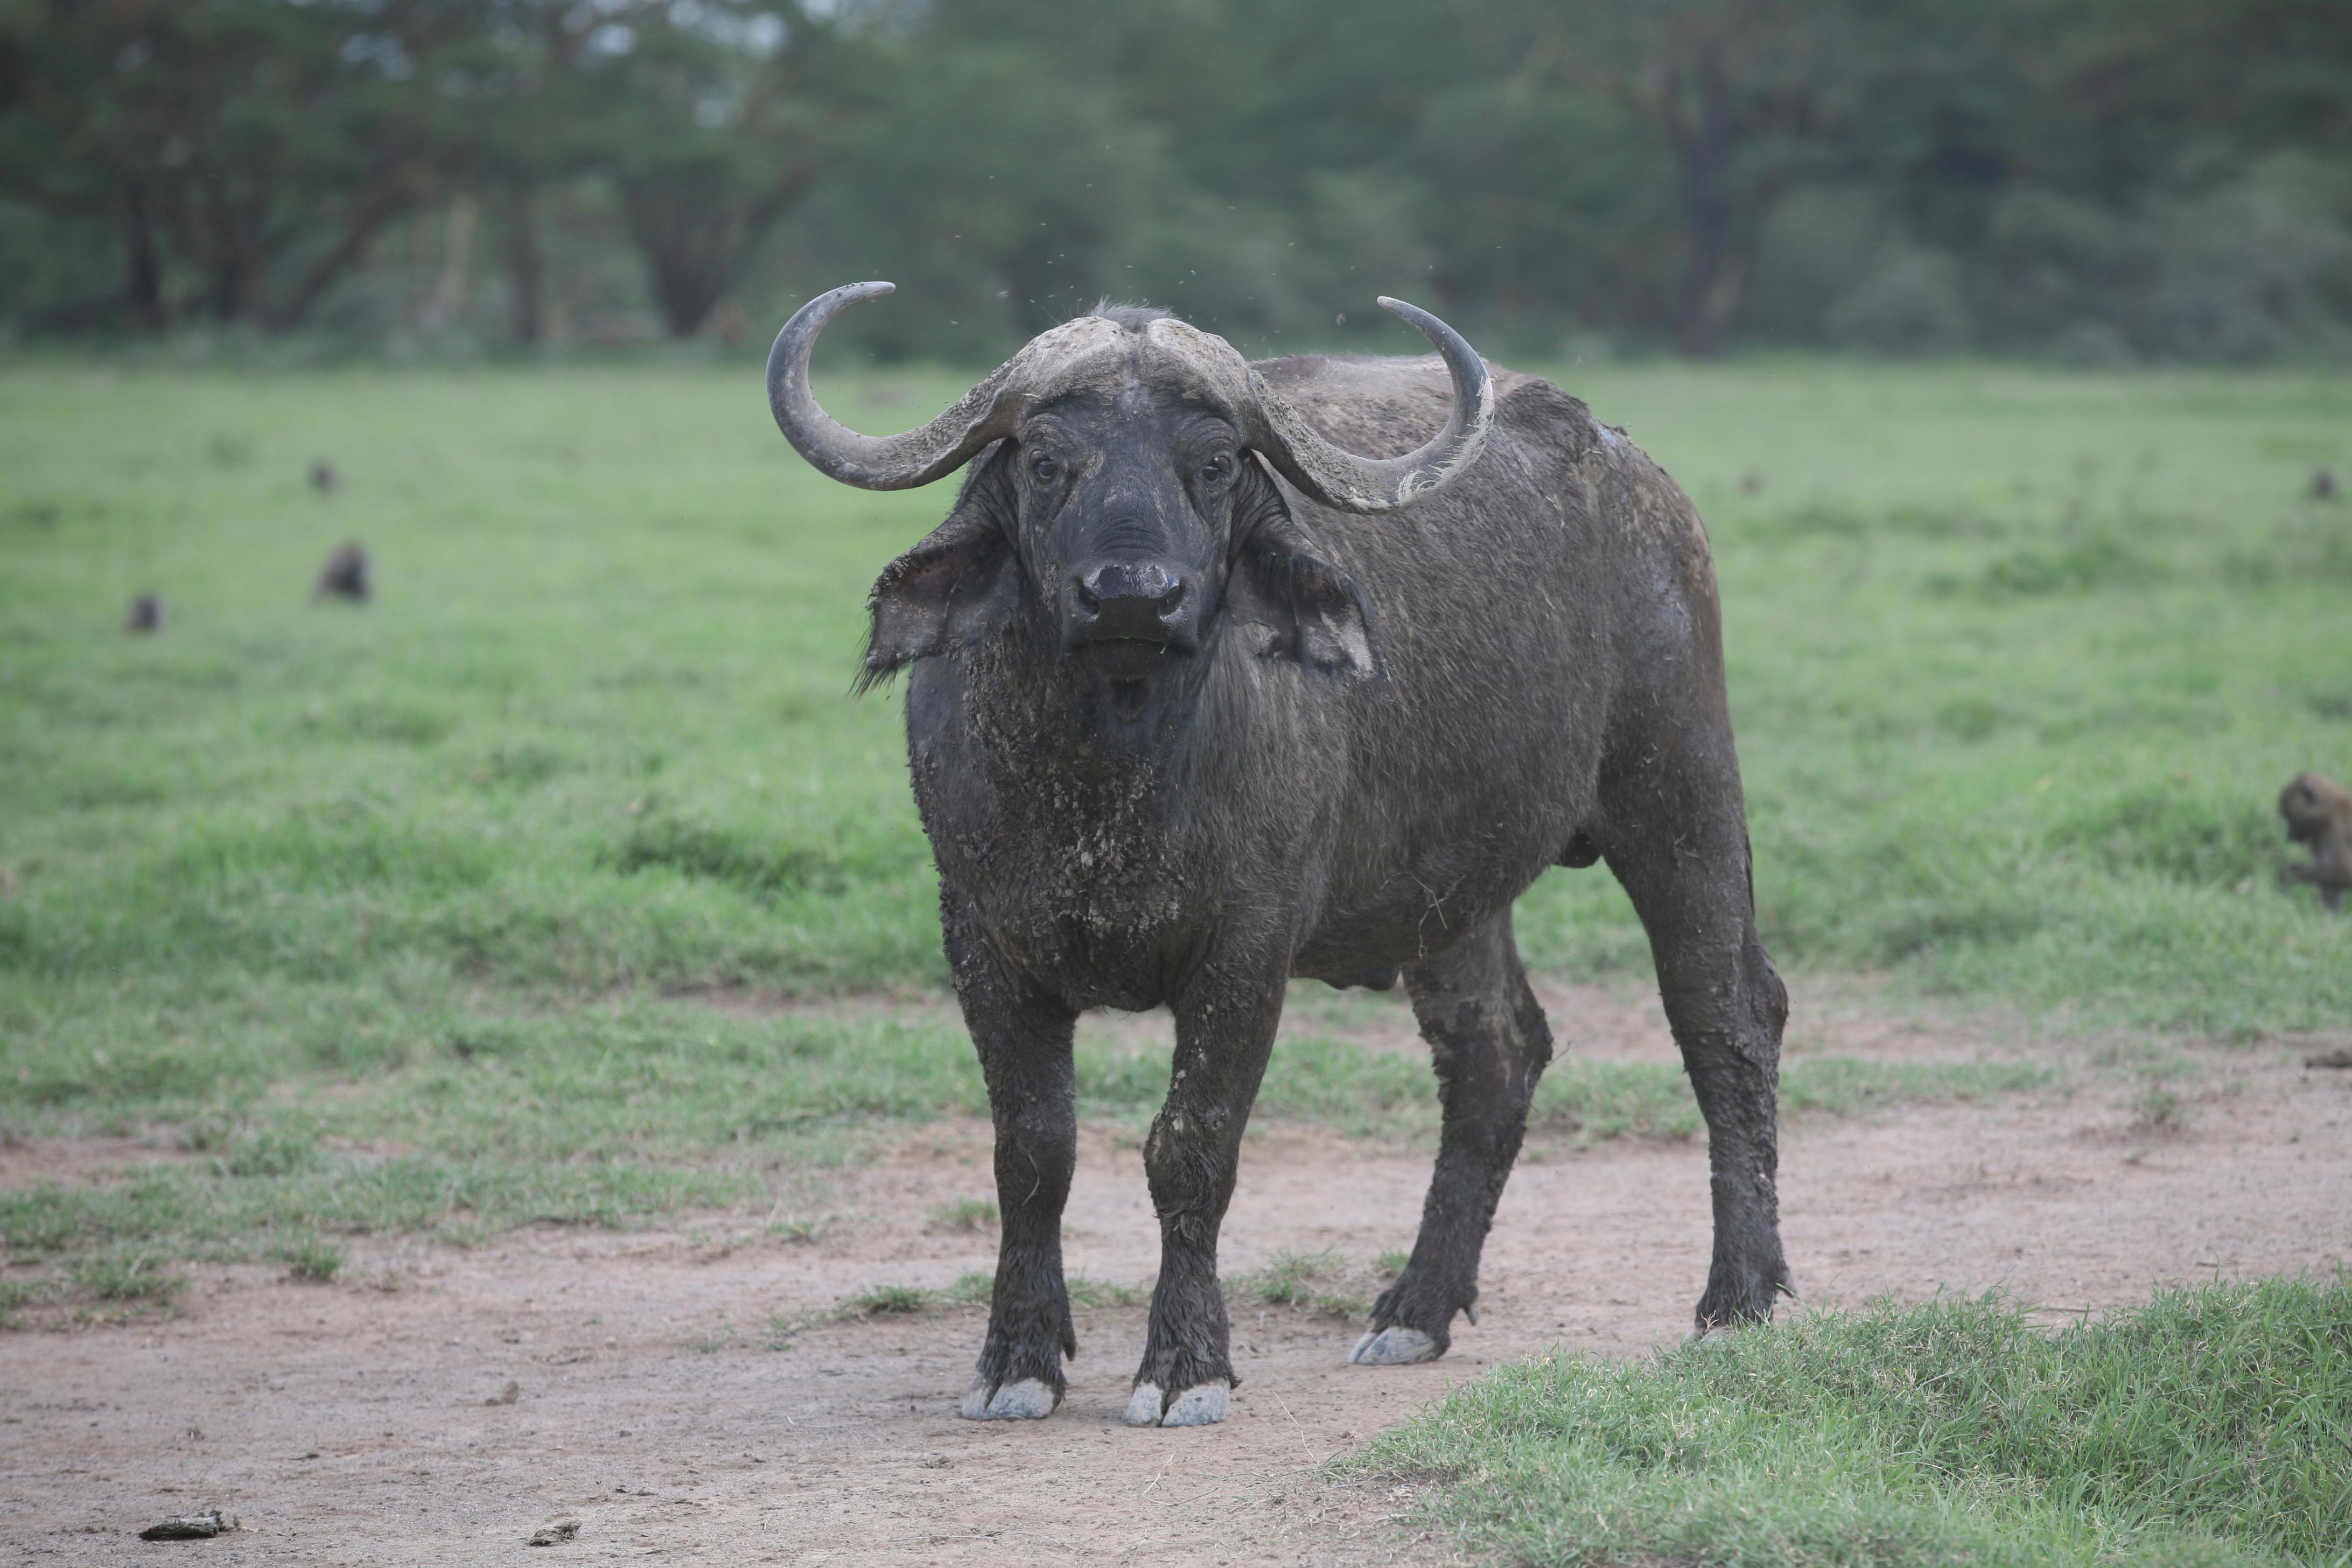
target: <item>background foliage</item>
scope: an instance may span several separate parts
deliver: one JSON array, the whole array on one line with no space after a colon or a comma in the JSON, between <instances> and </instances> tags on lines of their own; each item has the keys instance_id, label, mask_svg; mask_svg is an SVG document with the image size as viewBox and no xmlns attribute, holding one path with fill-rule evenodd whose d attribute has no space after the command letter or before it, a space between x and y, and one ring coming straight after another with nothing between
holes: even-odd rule
<instances>
[{"instance_id":1,"label":"background foliage","mask_svg":"<svg viewBox=\"0 0 2352 1568\"><path fill-rule=\"evenodd\" d=\"M2352 350L2352 8L2316 0L0 0L0 320L16 335L289 332L308 350L446 353L693 336L742 343L824 286L878 275L908 286L889 310L851 317L830 340L897 357L990 357L1103 293L1169 304L1256 351L1303 341L1390 344L1366 315L1372 293L1403 291L1446 310L1494 353L1537 358L1671 344L1699 354L1761 342L1900 353L1986 351L2094 363L2340 358Z\"/></svg>"}]
</instances>

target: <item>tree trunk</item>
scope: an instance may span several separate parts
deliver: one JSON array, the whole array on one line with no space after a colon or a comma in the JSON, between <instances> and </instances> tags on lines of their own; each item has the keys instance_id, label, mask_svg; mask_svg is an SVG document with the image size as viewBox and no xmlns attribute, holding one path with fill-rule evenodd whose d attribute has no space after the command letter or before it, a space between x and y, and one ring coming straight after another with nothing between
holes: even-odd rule
<instances>
[{"instance_id":1,"label":"tree trunk","mask_svg":"<svg viewBox=\"0 0 2352 1568\"><path fill-rule=\"evenodd\" d=\"M355 203L340 239L299 279L281 305L268 316L268 325L279 330L298 325L329 287L357 259L384 224L417 205L430 184L429 171L411 166L384 176ZM470 235L470 216L466 228Z\"/></svg>"},{"instance_id":2,"label":"tree trunk","mask_svg":"<svg viewBox=\"0 0 2352 1568\"><path fill-rule=\"evenodd\" d=\"M1744 280L1744 259L1737 254L1736 202L1724 181L1738 136L1717 62L1706 58L1696 67L1696 121L1674 139L1680 166L1680 192L1691 251L1680 309L1680 342L1685 353L1709 358L1719 353Z\"/></svg>"},{"instance_id":3,"label":"tree trunk","mask_svg":"<svg viewBox=\"0 0 2352 1568\"><path fill-rule=\"evenodd\" d=\"M689 192L656 193L639 188L625 192L630 229L647 264L656 301L670 337L685 340L699 330L730 279L747 237L748 220L741 203Z\"/></svg>"},{"instance_id":4,"label":"tree trunk","mask_svg":"<svg viewBox=\"0 0 2352 1568\"><path fill-rule=\"evenodd\" d=\"M428 334L444 331L463 315L468 295L478 204L472 194L461 191L449 201L443 220L441 265L436 281L422 300L417 314L418 328Z\"/></svg>"},{"instance_id":5,"label":"tree trunk","mask_svg":"<svg viewBox=\"0 0 2352 1568\"><path fill-rule=\"evenodd\" d=\"M501 205L501 246L511 289L511 327L517 343L534 347L543 341L546 331L543 258L538 243L533 193L530 186L519 184L508 188Z\"/></svg>"},{"instance_id":6,"label":"tree trunk","mask_svg":"<svg viewBox=\"0 0 2352 1568\"><path fill-rule=\"evenodd\" d=\"M126 298L135 327L143 332L161 332L165 323L165 313L162 299L160 270L145 184L134 180L125 187L123 205L124 238L127 254Z\"/></svg>"}]
</instances>

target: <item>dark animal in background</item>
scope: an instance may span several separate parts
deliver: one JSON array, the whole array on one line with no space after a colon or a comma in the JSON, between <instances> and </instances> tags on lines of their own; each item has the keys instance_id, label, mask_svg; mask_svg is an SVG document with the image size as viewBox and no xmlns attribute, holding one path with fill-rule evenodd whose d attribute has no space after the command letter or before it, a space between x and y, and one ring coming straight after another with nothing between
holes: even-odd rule
<instances>
[{"instance_id":1,"label":"dark animal in background","mask_svg":"<svg viewBox=\"0 0 2352 1568\"><path fill-rule=\"evenodd\" d=\"M331 463L324 459L316 459L310 465L309 470L309 482L313 489L322 495L331 495L339 489L341 481L338 471Z\"/></svg>"},{"instance_id":2,"label":"dark animal in background","mask_svg":"<svg viewBox=\"0 0 2352 1568\"><path fill-rule=\"evenodd\" d=\"M1515 949L1511 903L1549 865L1610 863L1647 926L1667 1013L1710 1131L1715 1245L1697 1330L1767 1318L1789 1281L1777 1229L1776 1083L1786 995L1758 936L1709 547L1689 500L1636 447L1547 381L1488 367L1446 324L1407 304L1381 301L1438 347L1439 359L1298 358L1249 364L1226 342L1158 311L1108 306L1044 333L927 427L883 439L848 432L810 394L809 350L834 314L891 286L866 282L812 300L780 333L768 367L772 411L794 447L831 478L872 489L918 486L972 464L946 522L884 571L872 595L866 683L912 665L906 710L913 785L940 875L944 945L992 1102L1002 1244L988 1331L962 1412L972 1418L1044 1417L1060 1402L1076 1342L1062 1268L1059 1225L1076 1157L1072 1026L1085 1009L1171 1007L1177 1035L1169 1092L1142 1152L1163 1252L1128 1421L1176 1426L1220 1420L1234 1379L1215 1256L1242 1137L1294 974L1344 986L1406 985L1440 1079L1442 1142L1411 1258L1348 1359L1381 1366L1442 1355L1457 1312L1475 1318L1479 1256L1553 1042Z\"/></svg>"},{"instance_id":3,"label":"dark animal in background","mask_svg":"<svg viewBox=\"0 0 2352 1568\"><path fill-rule=\"evenodd\" d=\"M138 595L130 602L123 624L124 632L131 634L151 634L161 630L164 621L164 606L161 596L152 593Z\"/></svg>"},{"instance_id":4,"label":"dark animal in background","mask_svg":"<svg viewBox=\"0 0 2352 1568\"><path fill-rule=\"evenodd\" d=\"M2308 487L2308 496L2314 500L2326 501L2335 500L2339 492L2338 481L2333 472L2327 468L2323 467L2315 470Z\"/></svg>"},{"instance_id":5,"label":"dark animal in background","mask_svg":"<svg viewBox=\"0 0 2352 1568\"><path fill-rule=\"evenodd\" d=\"M2306 771L2287 785L2280 796L2279 809L2285 821L2288 840L2308 846L2313 858L2309 866L2291 865L2284 869L2287 880L2315 883L2325 908L2340 911L2347 890L2352 890L2352 792L2326 774Z\"/></svg>"},{"instance_id":6,"label":"dark animal in background","mask_svg":"<svg viewBox=\"0 0 2352 1568\"><path fill-rule=\"evenodd\" d=\"M370 560L365 551L357 542L347 542L340 546L329 556L317 575L311 598L314 603L332 596L363 604L371 598Z\"/></svg>"}]
</instances>

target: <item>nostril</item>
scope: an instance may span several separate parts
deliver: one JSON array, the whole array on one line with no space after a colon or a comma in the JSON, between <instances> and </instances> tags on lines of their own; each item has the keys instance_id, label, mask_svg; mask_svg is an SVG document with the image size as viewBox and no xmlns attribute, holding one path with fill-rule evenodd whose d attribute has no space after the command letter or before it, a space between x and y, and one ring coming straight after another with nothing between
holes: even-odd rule
<instances>
[{"instance_id":1,"label":"nostril","mask_svg":"<svg viewBox=\"0 0 2352 1568\"><path fill-rule=\"evenodd\" d=\"M1066 582L1064 625L1066 635L1075 641L1152 643L1191 649L1194 641L1195 584L1165 563L1153 561L1114 560L1074 569Z\"/></svg>"}]
</instances>

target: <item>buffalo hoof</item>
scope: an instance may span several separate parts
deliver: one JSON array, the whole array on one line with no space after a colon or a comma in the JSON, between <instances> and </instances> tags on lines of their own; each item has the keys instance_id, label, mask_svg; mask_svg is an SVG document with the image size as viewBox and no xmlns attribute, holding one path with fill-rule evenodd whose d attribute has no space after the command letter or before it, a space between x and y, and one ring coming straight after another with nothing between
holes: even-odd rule
<instances>
[{"instance_id":1,"label":"buffalo hoof","mask_svg":"<svg viewBox=\"0 0 2352 1568\"><path fill-rule=\"evenodd\" d=\"M1737 1331L1737 1324L1716 1324L1704 1327L1694 1327L1680 1342L1684 1348L1728 1341Z\"/></svg>"},{"instance_id":2,"label":"buffalo hoof","mask_svg":"<svg viewBox=\"0 0 2352 1568\"><path fill-rule=\"evenodd\" d=\"M1171 1402L1164 1399L1162 1391L1155 1384L1140 1384L1136 1386L1124 1418L1128 1426L1179 1427L1218 1424L1225 1418L1229 1405L1229 1384L1220 1382L1193 1386L1181 1392Z\"/></svg>"},{"instance_id":3,"label":"buffalo hoof","mask_svg":"<svg viewBox=\"0 0 2352 1568\"><path fill-rule=\"evenodd\" d=\"M1436 1359L1442 1352L1433 1338L1426 1333L1404 1326L1393 1326L1363 1334L1348 1355L1348 1364L1377 1366L1414 1364Z\"/></svg>"},{"instance_id":4,"label":"buffalo hoof","mask_svg":"<svg viewBox=\"0 0 2352 1568\"><path fill-rule=\"evenodd\" d=\"M964 1418L975 1420L1033 1420L1045 1418L1052 1413L1057 1402L1052 1389L1038 1379L1026 1379L1000 1385L992 1394L986 1378L974 1380L963 1399L960 1412Z\"/></svg>"}]
</instances>

